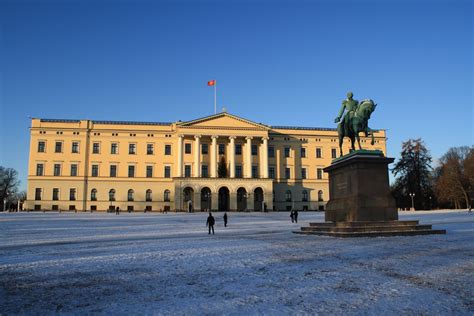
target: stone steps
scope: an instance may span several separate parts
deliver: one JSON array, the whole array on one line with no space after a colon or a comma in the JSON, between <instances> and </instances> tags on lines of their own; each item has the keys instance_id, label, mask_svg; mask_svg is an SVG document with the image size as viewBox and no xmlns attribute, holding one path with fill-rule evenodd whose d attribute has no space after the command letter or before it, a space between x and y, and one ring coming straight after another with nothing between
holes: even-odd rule
<instances>
[{"instance_id":1,"label":"stone steps","mask_svg":"<svg viewBox=\"0 0 474 316\"><path fill-rule=\"evenodd\" d=\"M317 235L339 237L378 237L401 236L426 235L429 234L445 234L447 230L433 230L431 225L419 225L417 221L386 221L356 222L331 222L311 223L306 227L301 227L301 231L295 231L296 234Z\"/></svg>"}]
</instances>

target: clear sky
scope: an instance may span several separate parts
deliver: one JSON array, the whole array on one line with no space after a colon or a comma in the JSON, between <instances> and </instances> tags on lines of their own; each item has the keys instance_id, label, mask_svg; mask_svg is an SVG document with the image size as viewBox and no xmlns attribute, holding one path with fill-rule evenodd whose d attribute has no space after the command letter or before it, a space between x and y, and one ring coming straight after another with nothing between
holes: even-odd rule
<instances>
[{"instance_id":1,"label":"clear sky","mask_svg":"<svg viewBox=\"0 0 474 316\"><path fill-rule=\"evenodd\" d=\"M352 90L356 99L372 98L379 104L370 121L370 127L388 129L388 155L398 158L402 141L420 137L424 139L434 158L439 158L450 146L473 145L473 2L460 0L432 1L202 1L0 1L0 125L0 165L18 169L24 189L26 185L29 142L29 117L112 120L165 121L189 120L213 114L213 90L205 84L215 78L218 83L218 109L225 105L229 112L264 124L324 127L335 127L334 119L347 92Z\"/></svg>"}]
</instances>

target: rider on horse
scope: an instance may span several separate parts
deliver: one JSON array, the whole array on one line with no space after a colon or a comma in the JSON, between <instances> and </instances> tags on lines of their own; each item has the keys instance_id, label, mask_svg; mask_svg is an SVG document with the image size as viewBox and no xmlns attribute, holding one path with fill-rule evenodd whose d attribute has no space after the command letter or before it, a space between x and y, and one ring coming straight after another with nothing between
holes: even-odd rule
<instances>
[{"instance_id":1,"label":"rider on horse","mask_svg":"<svg viewBox=\"0 0 474 316\"><path fill-rule=\"evenodd\" d=\"M359 102L358 101L353 99L353 93L348 91L347 95L347 99L343 100L341 108L338 115L335 120L335 123L338 123L340 121L341 117L345 110L347 110L347 111L342 120L341 124L347 131L347 125L349 120L351 120L355 113L359 104Z\"/></svg>"}]
</instances>

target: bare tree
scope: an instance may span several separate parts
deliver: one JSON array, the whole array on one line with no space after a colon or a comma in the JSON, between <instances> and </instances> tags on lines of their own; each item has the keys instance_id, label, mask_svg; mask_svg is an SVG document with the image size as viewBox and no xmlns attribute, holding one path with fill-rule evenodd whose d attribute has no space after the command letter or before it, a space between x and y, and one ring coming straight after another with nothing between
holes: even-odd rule
<instances>
[{"instance_id":1,"label":"bare tree","mask_svg":"<svg viewBox=\"0 0 474 316\"><path fill-rule=\"evenodd\" d=\"M474 150L466 146L462 147L450 148L447 153L440 158L440 165L435 171L435 188L437 196L440 202L449 203L456 208L469 207L472 193L473 182L473 178Z\"/></svg>"},{"instance_id":2,"label":"bare tree","mask_svg":"<svg viewBox=\"0 0 474 316\"><path fill-rule=\"evenodd\" d=\"M20 182L18 179L18 173L15 169L11 168L6 168L0 165L0 210L4 210L4 202L15 196L19 186Z\"/></svg>"}]
</instances>

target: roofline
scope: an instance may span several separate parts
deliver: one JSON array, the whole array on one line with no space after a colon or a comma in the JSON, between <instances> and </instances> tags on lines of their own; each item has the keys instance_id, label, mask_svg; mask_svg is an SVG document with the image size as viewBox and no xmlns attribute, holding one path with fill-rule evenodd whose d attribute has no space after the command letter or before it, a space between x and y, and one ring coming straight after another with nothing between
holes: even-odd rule
<instances>
[{"instance_id":1,"label":"roofline","mask_svg":"<svg viewBox=\"0 0 474 316\"><path fill-rule=\"evenodd\" d=\"M151 122L129 121L121 121L101 120L90 120L92 123L97 124L121 125L141 125L168 126L173 124L169 122ZM82 120L70 119L48 119L42 118L41 117L40 122L53 123L78 123Z\"/></svg>"}]
</instances>

